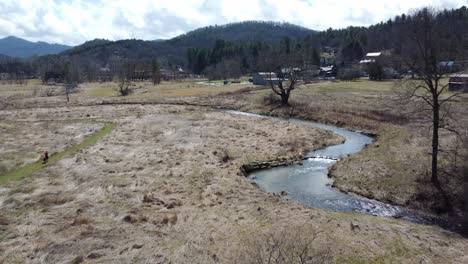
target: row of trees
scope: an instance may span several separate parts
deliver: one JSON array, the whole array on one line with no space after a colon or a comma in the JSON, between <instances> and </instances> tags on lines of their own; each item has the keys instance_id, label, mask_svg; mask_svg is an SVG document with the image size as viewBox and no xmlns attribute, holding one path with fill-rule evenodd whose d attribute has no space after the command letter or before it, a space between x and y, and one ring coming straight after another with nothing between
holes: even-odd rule
<instances>
[{"instance_id":1,"label":"row of trees","mask_svg":"<svg viewBox=\"0 0 468 264\"><path fill-rule=\"evenodd\" d=\"M113 61L109 64L103 67L98 63L90 63L79 60L57 59L48 59L46 63L38 63L27 61L16 60L0 62L0 72L11 78L20 77L24 79L31 78L40 78L44 82L55 81L53 82L77 83L97 81L110 81L125 75L128 80L146 80L151 79L154 84L159 84L162 77L159 62L155 59L148 61L122 59Z\"/></svg>"},{"instance_id":2,"label":"row of trees","mask_svg":"<svg viewBox=\"0 0 468 264\"><path fill-rule=\"evenodd\" d=\"M119 92L124 96L128 95L131 91L129 87L130 87L131 82L136 80L140 81L151 78L154 85L160 84L162 77L158 61L155 58L151 63L151 71L148 70L149 65L141 65L134 61L127 60L122 62L117 69L117 78L119 86Z\"/></svg>"}]
</instances>

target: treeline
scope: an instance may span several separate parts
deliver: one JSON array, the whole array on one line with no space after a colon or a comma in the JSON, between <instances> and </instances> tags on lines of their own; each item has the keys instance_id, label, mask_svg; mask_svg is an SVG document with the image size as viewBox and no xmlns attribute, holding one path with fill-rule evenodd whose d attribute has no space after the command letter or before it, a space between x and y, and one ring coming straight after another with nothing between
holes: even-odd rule
<instances>
[{"instance_id":1,"label":"treeline","mask_svg":"<svg viewBox=\"0 0 468 264\"><path fill-rule=\"evenodd\" d=\"M58 83L77 84L85 82L92 82L99 81L99 82L120 80L123 79L131 81L153 80L155 83L159 83L161 78L160 66L158 60L154 58L142 60L130 59L116 59L110 60L104 67L97 61L86 59L78 59L70 57L65 58L53 56L43 57L32 60L11 59L0 60L0 78L6 81L20 84L25 83L26 79L39 78L45 83L49 82Z\"/></svg>"}]
</instances>

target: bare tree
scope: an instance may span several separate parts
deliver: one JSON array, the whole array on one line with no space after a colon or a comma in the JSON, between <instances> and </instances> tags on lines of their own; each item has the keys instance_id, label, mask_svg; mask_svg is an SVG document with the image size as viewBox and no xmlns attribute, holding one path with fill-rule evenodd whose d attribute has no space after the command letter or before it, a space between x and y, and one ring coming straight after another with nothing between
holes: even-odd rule
<instances>
[{"instance_id":1,"label":"bare tree","mask_svg":"<svg viewBox=\"0 0 468 264\"><path fill-rule=\"evenodd\" d=\"M136 64L130 61L124 61L119 65L118 74L118 81L119 91L122 96L125 96L130 94L131 92L130 88L129 88L135 72L136 66Z\"/></svg>"},{"instance_id":2,"label":"bare tree","mask_svg":"<svg viewBox=\"0 0 468 264\"><path fill-rule=\"evenodd\" d=\"M76 63L65 63L63 67L64 88L66 97L68 103L70 100L69 94L76 92L76 88L78 84L82 82L82 74L81 74L79 65Z\"/></svg>"},{"instance_id":3,"label":"bare tree","mask_svg":"<svg viewBox=\"0 0 468 264\"><path fill-rule=\"evenodd\" d=\"M451 211L452 207L447 193L444 191L439 179L439 130L444 129L451 130L449 121L450 115L450 111L447 106L458 93L446 93L448 89L448 84L444 80L449 74L445 61L456 59L460 52L459 43L447 42L444 36L455 32L447 32L447 28L439 27L436 23L437 12L428 8L425 8L416 12L410 25L402 32L403 36L402 40L404 44L400 55L400 59L403 64L416 75L417 79L404 81L404 90L403 97L414 106L418 114L425 113L430 113L431 118L432 132L431 171L431 181L435 187L439 190L442 195L448 210Z\"/></svg>"},{"instance_id":4,"label":"bare tree","mask_svg":"<svg viewBox=\"0 0 468 264\"><path fill-rule=\"evenodd\" d=\"M304 70L302 67L301 60L293 54L289 54L281 56L277 54L271 53L263 54L262 61L262 68L267 71L267 79L273 92L281 97L281 106L289 106L289 99L292 91L296 88L298 84L302 79L303 74Z\"/></svg>"}]
</instances>

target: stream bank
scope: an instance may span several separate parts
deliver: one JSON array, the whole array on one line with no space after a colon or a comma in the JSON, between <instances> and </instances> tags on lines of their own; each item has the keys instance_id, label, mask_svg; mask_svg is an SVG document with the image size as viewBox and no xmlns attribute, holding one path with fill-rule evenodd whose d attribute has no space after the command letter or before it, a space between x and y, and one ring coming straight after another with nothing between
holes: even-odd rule
<instances>
[{"instance_id":1,"label":"stream bank","mask_svg":"<svg viewBox=\"0 0 468 264\"><path fill-rule=\"evenodd\" d=\"M330 168L338 161L343 158L356 153L373 143L374 139L365 134L334 126L291 118L286 120L293 123L326 130L337 134L346 139L343 143L307 153L304 158L275 160L268 162L259 162L243 165L240 170L246 175L250 182L257 186L262 190L269 193L278 194L285 199L293 200L310 207L342 212L358 212L376 216L390 217L409 221L420 224L438 225L448 229L455 229L446 221L436 216L371 199L351 193L345 193L333 187L333 180L328 175ZM285 119L235 111L227 111L228 113L256 118Z\"/></svg>"}]
</instances>

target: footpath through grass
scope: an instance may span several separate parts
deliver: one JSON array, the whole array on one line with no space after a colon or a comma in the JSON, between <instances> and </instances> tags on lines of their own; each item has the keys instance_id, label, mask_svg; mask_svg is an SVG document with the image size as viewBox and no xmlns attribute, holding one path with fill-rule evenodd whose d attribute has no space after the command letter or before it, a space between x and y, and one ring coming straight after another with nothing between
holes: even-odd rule
<instances>
[{"instance_id":1,"label":"footpath through grass","mask_svg":"<svg viewBox=\"0 0 468 264\"><path fill-rule=\"evenodd\" d=\"M82 149L92 145L105 136L116 126L112 123L104 123L104 127L95 133L90 136L86 138L79 144L71 147L61 152L52 154L49 158L48 162L44 165L42 161L38 161L19 168L15 170L6 173L0 176L0 185L3 185L12 180L17 180L34 173L45 167L58 161L67 155L73 154Z\"/></svg>"}]
</instances>

